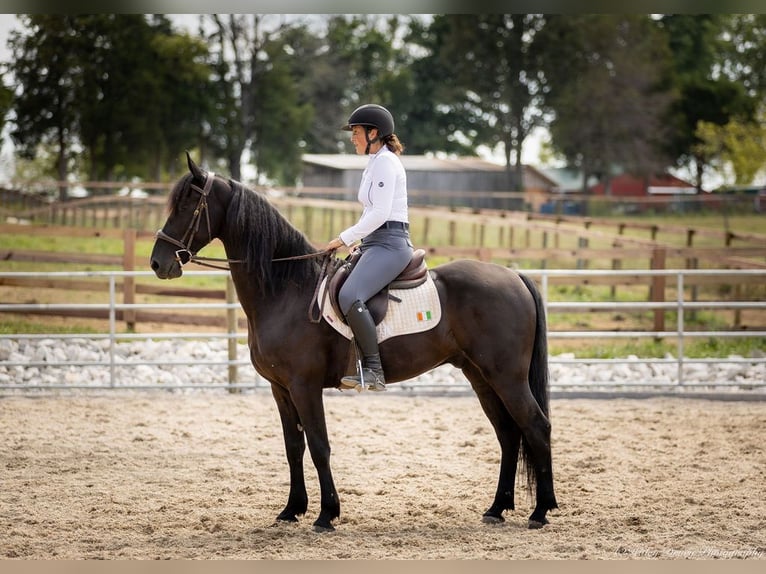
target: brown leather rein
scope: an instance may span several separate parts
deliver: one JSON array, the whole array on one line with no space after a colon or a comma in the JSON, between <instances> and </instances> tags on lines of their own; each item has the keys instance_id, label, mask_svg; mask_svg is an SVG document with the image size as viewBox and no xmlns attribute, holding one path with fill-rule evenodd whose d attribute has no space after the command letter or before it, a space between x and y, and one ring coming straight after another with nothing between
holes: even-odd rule
<instances>
[{"instance_id":1,"label":"brown leather rein","mask_svg":"<svg viewBox=\"0 0 766 574\"><path fill-rule=\"evenodd\" d=\"M180 240L169 235L161 229L156 232L155 238L166 241L179 248L175 253L176 259L182 266L189 261L202 266L223 270L230 270L229 263L244 263L244 260L238 259L216 258L198 256L190 250L191 244L200 227L204 212L208 235L208 244L213 240L207 202L207 198L215 177L215 172L208 172L202 188L192 183L191 188L200 194L200 198L187 229ZM315 253L272 259L273 262L301 260L321 257L332 254L335 249L326 249ZM226 262L227 266L217 264ZM186 260L181 256L186 253Z\"/></svg>"}]
</instances>

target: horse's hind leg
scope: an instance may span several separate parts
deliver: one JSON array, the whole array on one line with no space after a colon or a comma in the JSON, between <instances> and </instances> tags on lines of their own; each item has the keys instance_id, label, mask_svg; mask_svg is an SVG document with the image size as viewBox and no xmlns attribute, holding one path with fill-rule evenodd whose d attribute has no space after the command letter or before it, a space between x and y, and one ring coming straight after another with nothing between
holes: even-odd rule
<instances>
[{"instance_id":1,"label":"horse's hind leg","mask_svg":"<svg viewBox=\"0 0 766 574\"><path fill-rule=\"evenodd\" d=\"M499 515L507 506L509 499L506 493L512 492L519 451L519 438L523 436L522 457L532 469L530 484L534 481L536 488L536 506L528 521L529 528L539 528L548 523L546 516L549 509L557 508L553 485L552 462L550 440L551 426L547 417L538 404L531 392L525 374L507 375L501 379L498 375L495 380L504 380L503 385L488 379L475 367L463 369L476 391L482 406L495 427L502 450L501 472L495 502L485 515L485 520L498 520Z\"/></svg>"},{"instance_id":2,"label":"horse's hind leg","mask_svg":"<svg viewBox=\"0 0 766 574\"><path fill-rule=\"evenodd\" d=\"M472 384L483 410L493 427L501 448L501 461L496 493L493 503L483 516L483 521L487 523L498 523L504 521L503 512L507 510L513 510L515 506L514 493L521 434L520 430L500 399L484 380L480 374L473 372L472 368L465 368L464 373Z\"/></svg>"},{"instance_id":3,"label":"horse's hind leg","mask_svg":"<svg viewBox=\"0 0 766 574\"><path fill-rule=\"evenodd\" d=\"M499 392L504 404L520 429L523 436L522 449L522 455L526 463L532 465L533 472L530 476L530 484L533 480L536 485L536 506L529 519L529 528L540 528L549 522L546 517L547 511L557 507L553 485L551 446L550 438L551 434L551 427L548 417L542 411L525 381L514 386L516 390L512 392L513 387L505 387L503 392Z\"/></svg>"}]
</instances>

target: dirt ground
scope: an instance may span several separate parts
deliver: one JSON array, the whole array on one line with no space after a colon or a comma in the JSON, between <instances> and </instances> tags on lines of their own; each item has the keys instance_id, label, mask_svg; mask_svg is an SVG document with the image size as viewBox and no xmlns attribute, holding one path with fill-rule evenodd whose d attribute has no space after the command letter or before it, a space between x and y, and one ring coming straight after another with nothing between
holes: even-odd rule
<instances>
[{"instance_id":1,"label":"dirt ground","mask_svg":"<svg viewBox=\"0 0 766 574\"><path fill-rule=\"evenodd\" d=\"M493 498L499 460L495 436L474 397L418 397L329 393L326 399L335 480L343 510L335 532L319 534L311 530L319 505L316 475L307 452L305 462L310 501L308 514L297 524L274 524L286 500L289 481L277 411L268 392L234 395L211 393L119 392L108 394L0 398L0 559L165 559L568 559L766 559L766 460L763 433L766 423L766 403L671 398L595 400L555 398L552 403L554 469L560 509L550 514L551 524L535 532L525 528L532 504L520 481L517 487L517 508L503 525L483 525L480 517Z\"/></svg>"}]
</instances>

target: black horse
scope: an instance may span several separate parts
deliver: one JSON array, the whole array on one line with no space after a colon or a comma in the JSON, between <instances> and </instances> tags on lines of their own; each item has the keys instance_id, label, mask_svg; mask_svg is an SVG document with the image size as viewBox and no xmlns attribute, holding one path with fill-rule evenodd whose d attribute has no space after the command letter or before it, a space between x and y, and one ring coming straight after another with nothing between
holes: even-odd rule
<instances>
[{"instance_id":1,"label":"black horse","mask_svg":"<svg viewBox=\"0 0 766 574\"><path fill-rule=\"evenodd\" d=\"M251 361L258 373L269 382L280 414L290 475L290 489L287 502L277 519L294 522L308 510L303 464L306 441L318 474L322 506L313 528L318 531L334 530L333 521L340 516L340 503L331 471L329 442L323 403L323 389L336 387L351 363L352 344L324 321L312 322L308 315L323 268L321 253L261 195L232 180L225 179L200 169L186 154L190 171L175 184L168 201L169 217L158 233L149 264L161 280L181 277L183 264L196 258L196 252L217 237L224 245L237 293L248 320L248 339ZM550 440L546 322L542 298L531 279L500 265L460 259L429 270L437 287L442 307L442 320L430 331L387 339L379 347L388 382L403 381L448 362L461 369L472 386L501 446L499 479L493 503L482 517L485 522L502 522L504 510L514 509L514 483L519 459L525 467L530 490L535 489L536 505L527 523L531 529L546 525L548 509L558 508L554 492Z\"/></svg>"}]
</instances>

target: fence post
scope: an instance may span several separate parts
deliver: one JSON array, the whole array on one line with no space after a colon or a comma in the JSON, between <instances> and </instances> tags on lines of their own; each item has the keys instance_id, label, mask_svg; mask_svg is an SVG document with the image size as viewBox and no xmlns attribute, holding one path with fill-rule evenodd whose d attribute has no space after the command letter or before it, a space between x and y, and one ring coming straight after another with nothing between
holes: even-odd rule
<instances>
[{"instance_id":1,"label":"fence post","mask_svg":"<svg viewBox=\"0 0 766 574\"><path fill-rule=\"evenodd\" d=\"M652 277L651 295L650 300L653 302L665 302L665 285L666 279L664 275L656 275ZM666 252L665 248L657 247L652 250L651 269L656 270L665 270ZM664 323L665 317L663 308L654 310L654 331L665 331Z\"/></svg>"},{"instance_id":2,"label":"fence post","mask_svg":"<svg viewBox=\"0 0 766 574\"><path fill-rule=\"evenodd\" d=\"M612 259L611 264L613 270L620 270L622 267L622 259ZM617 292L616 284L610 287L610 294L613 299L616 298ZM612 248L621 248L623 244L619 241L615 240L612 244Z\"/></svg>"},{"instance_id":3,"label":"fence post","mask_svg":"<svg viewBox=\"0 0 766 574\"><path fill-rule=\"evenodd\" d=\"M431 221L429 217L425 217L422 223L422 236L421 241L424 246L428 244L428 240L430 228L430 221Z\"/></svg>"},{"instance_id":4,"label":"fence post","mask_svg":"<svg viewBox=\"0 0 766 574\"><path fill-rule=\"evenodd\" d=\"M236 384L238 379L237 365L232 363L237 360L237 341L235 336L237 332L237 309L232 307L227 309L227 331L229 335L228 342L228 359L230 363L228 366L228 383L231 385ZM226 279L226 303L230 305L236 302L236 294L232 278L229 274ZM230 389L230 393L238 392L238 389Z\"/></svg>"},{"instance_id":5,"label":"fence post","mask_svg":"<svg viewBox=\"0 0 766 574\"><path fill-rule=\"evenodd\" d=\"M578 236L578 251L589 247L589 240L587 236ZM576 269L583 269L588 267L587 259L578 258L576 264ZM584 222L584 227L586 232L590 229L591 222L589 219Z\"/></svg>"},{"instance_id":6,"label":"fence post","mask_svg":"<svg viewBox=\"0 0 766 574\"><path fill-rule=\"evenodd\" d=\"M123 270L132 272L135 268L135 249L137 234L136 229L132 228L125 228L123 235L124 246L123 253ZM123 278L123 302L126 304L135 304L135 277L126 275ZM127 329L130 331L135 331L136 315L135 309L126 309L123 313L123 317L126 323Z\"/></svg>"}]
</instances>

